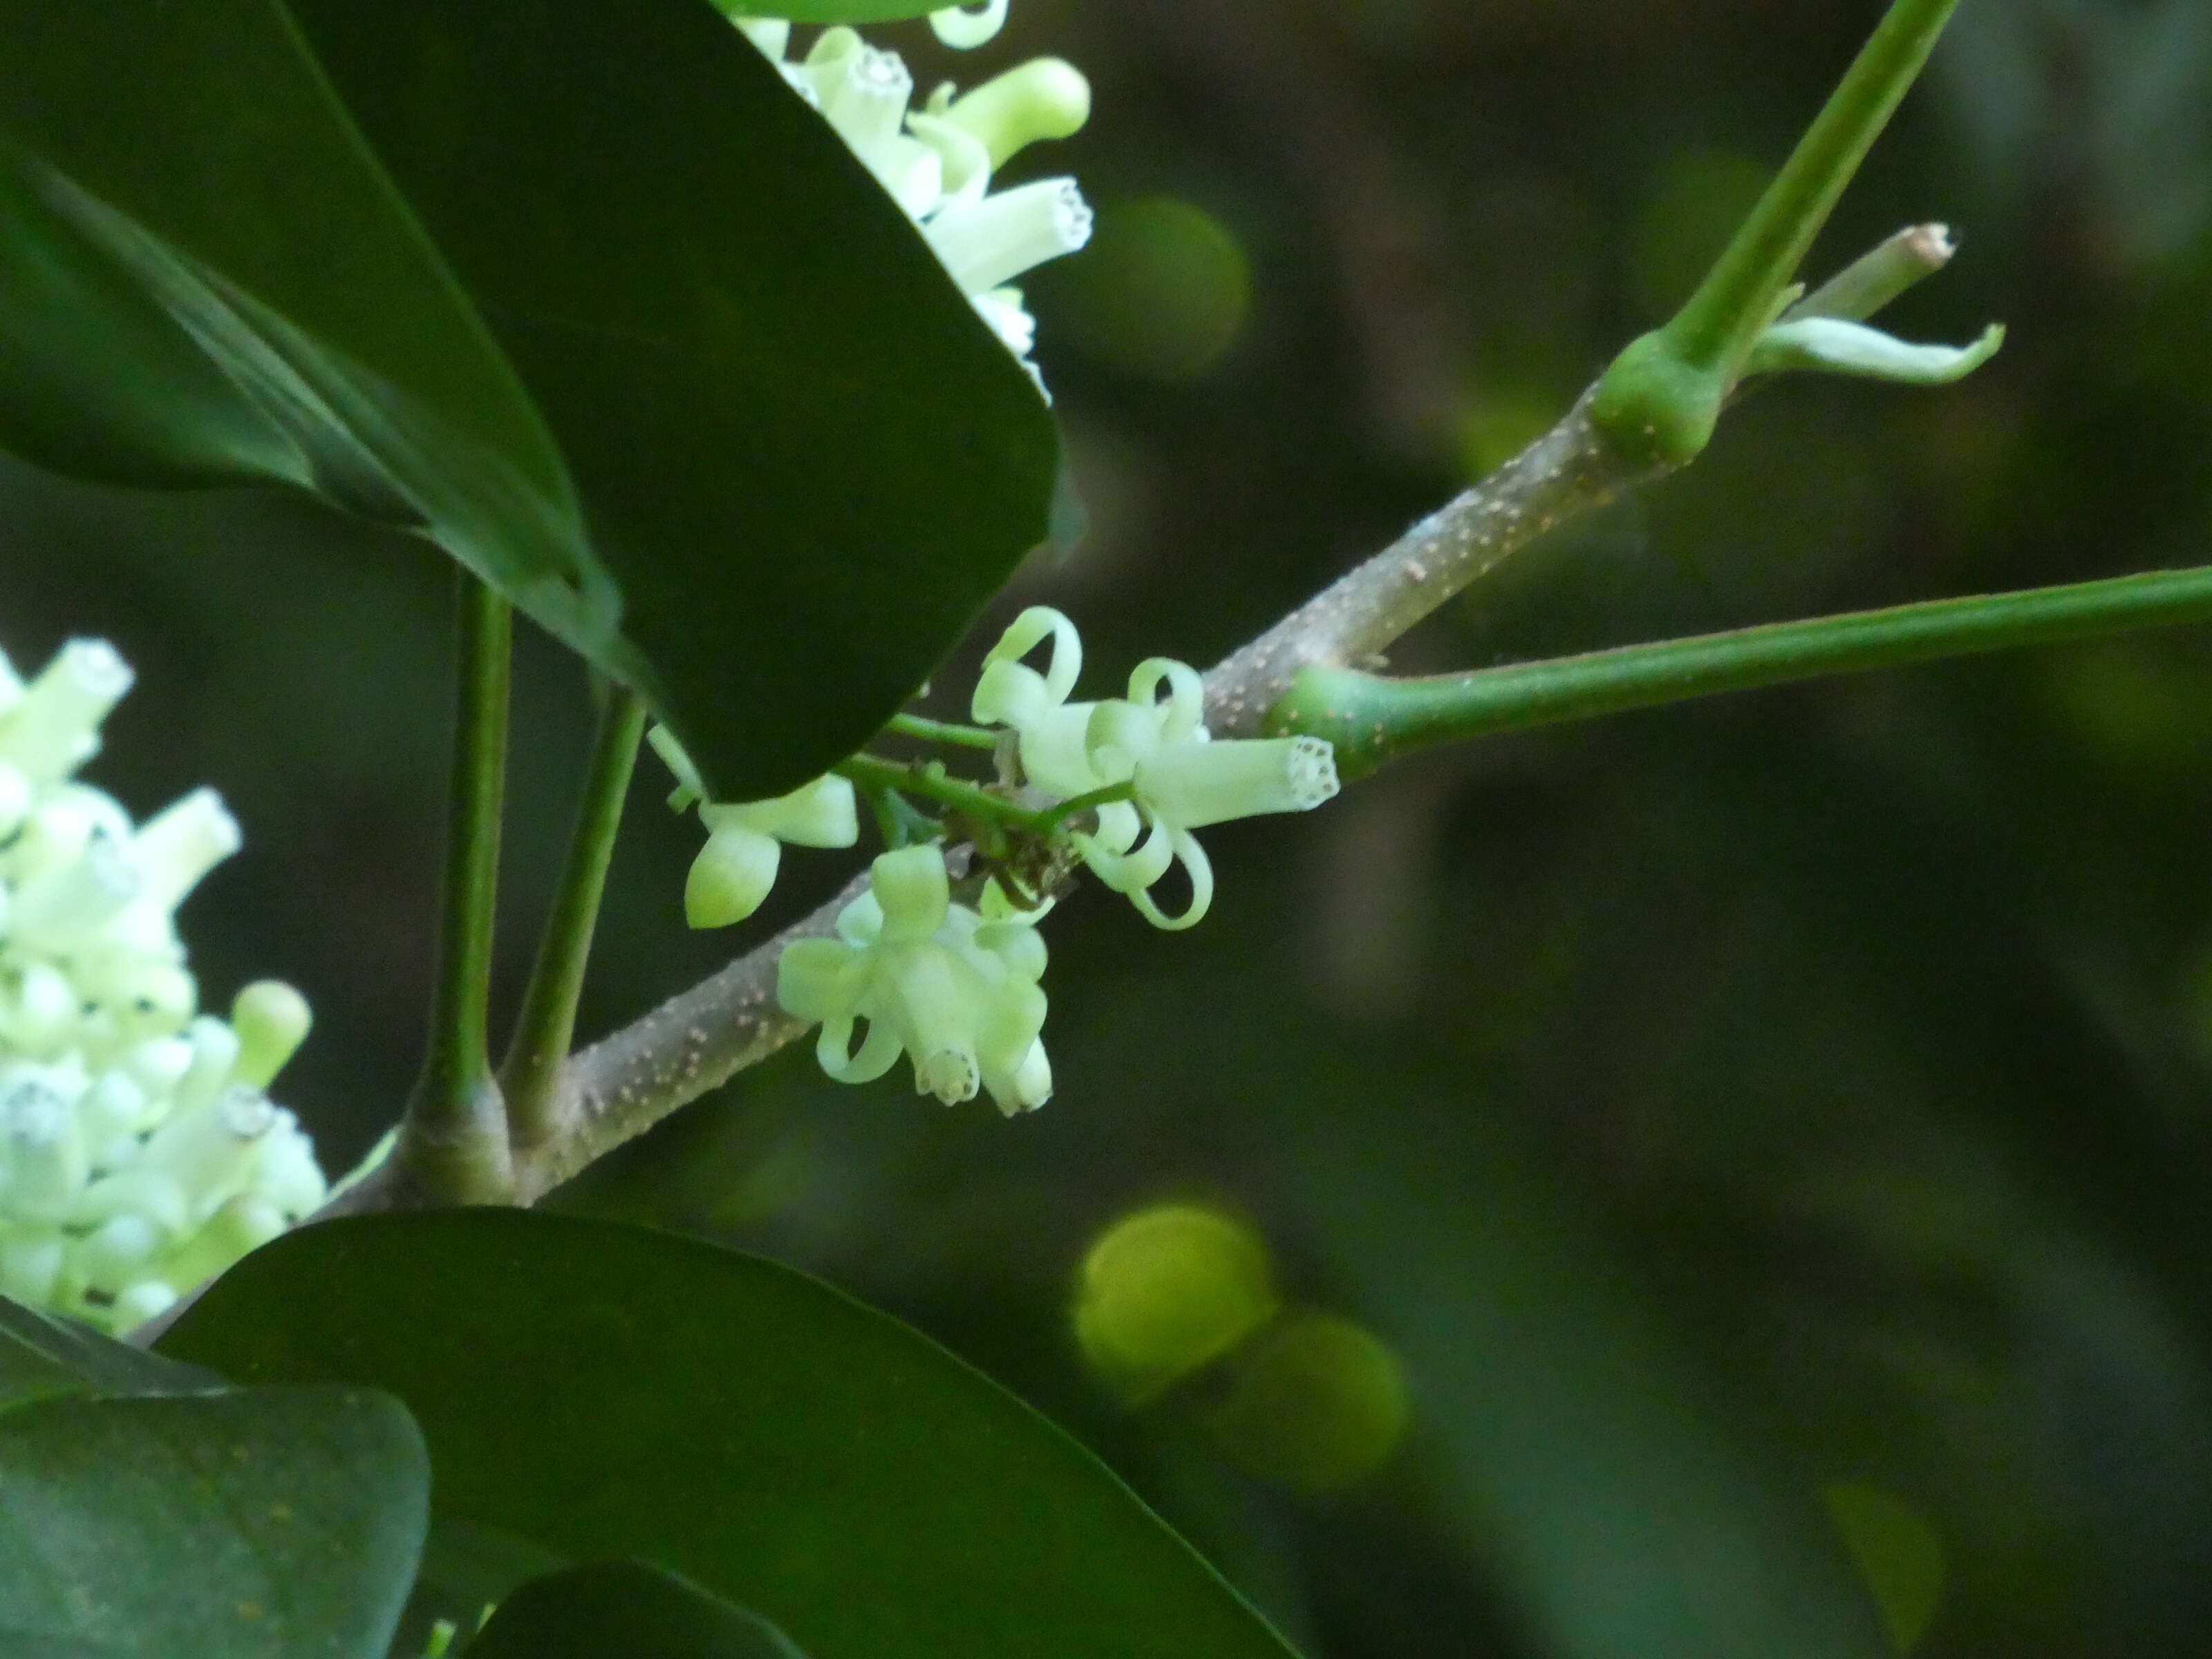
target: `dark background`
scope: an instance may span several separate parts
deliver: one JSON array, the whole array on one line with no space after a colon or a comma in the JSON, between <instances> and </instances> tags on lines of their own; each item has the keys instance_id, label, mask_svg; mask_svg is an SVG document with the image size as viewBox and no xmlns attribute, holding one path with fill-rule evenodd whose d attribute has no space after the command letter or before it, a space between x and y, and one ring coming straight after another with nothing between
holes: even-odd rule
<instances>
[{"instance_id":1,"label":"dark background","mask_svg":"<svg viewBox=\"0 0 2212 1659\"><path fill-rule=\"evenodd\" d=\"M1051 921L1054 1101L1023 1121L823 1081L802 1047L687 1111L556 1200L697 1230L793 1260L922 1325L1093 1443L1317 1656L1687 1653L1789 1614L1753 1563L1827 1528L1816 1494L1850 1482L1912 1577L1940 1551L1944 1583L1922 1654L2170 1655L2212 1649L2212 641L2184 630L1755 695L1494 741L1400 765L1315 817L1211 831L1220 896L1196 933L1166 938L1095 890ZM1049 598L1078 617L1100 690L1150 652L1209 662L1549 422L1617 347L1678 301L1879 13L1810 0L1027 0L980 61L948 60L918 27L884 33L931 82L1057 51L1094 78L1092 128L1017 170L1076 172L1101 215L1093 248L1029 285L1093 528L1066 563L1024 572L1007 605ZM1795 381L1737 410L1694 469L1531 550L1405 645L1401 665L1473 665L1875 604L2202 562L2212 505L2212 11L2197 0L1966 0L1950 37L1820 246L1816 276L1906 222L1951 222L1962 258L1886 319L1912 337L1960 341L2000 318L2012 339L1989 369L1943 392ZM141 672L92 776L143 814L201 781L222 789L249 837L187 914L207 1000L272 973L307 991L319 1025L283 1087L338 1168L388 1122L419 1055L444 753L449 580L435 555L273 498L144 499L70 486L0 470L0 640L24 668L76 632L113 637ZM1119 1216L1168 1200L1212 1207L1264 1237L1286 1304L1352 1322L1295 1364L1273 1325L1131 1410L1085 1368L1067 1314L1085 1247ZM686 935L678 896L697 830L666 813L647 757L611 891L586 1026L601 1031L726 957L733 939ZM520 662L505 911L511 1003L568 815L590 722L581 672L535 636ZM850 862L793 853L776 915L826 894ZM1355 1475L1391 1435L1394 1377L1411 1404L1393 1455Z\"/></svg>"}]
</instances>

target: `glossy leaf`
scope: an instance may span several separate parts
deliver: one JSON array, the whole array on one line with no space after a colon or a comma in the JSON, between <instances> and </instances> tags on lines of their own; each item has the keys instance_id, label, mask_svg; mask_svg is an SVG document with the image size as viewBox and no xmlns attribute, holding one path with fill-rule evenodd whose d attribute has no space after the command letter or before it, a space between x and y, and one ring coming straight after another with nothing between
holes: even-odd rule
<instances>
[{"instance_id":1,"label":"glossy leaf","mask_svg":"<svg viewBox=\"0 0 2212 1659\"><path fill-rule=\"evenodd\" d=\"M396 1401L362 1390L321 1388L237 1390L172 1397L40 1399L0 1413L0 1652L32 1658L78 1654L125 1659L382 1659L405 1597L424 1525L428 1472L419 1435Z\"/></svg>"},{"instance_id":2,"label":"glossy leaf","mask_svg":"<svg viewBox=\"0 0 2212 1659\"><path fill-rule=\"evenodd\" d=\"M33 1400L55 1395L91 1394L141 1395L203 1392L228 1386L213 1373L106 1337L86 1327L0 1297L0 1410Z\"/></svg>"},{"instance_id":3,"label":"glossy leaf","mask_svg":"<svg viewBox=\"0 0 2212 1659\"><path fill-rule=\"evenodd\" d=\"M343 1381L390 1389L414 1407L433 1449L440 1515L507 1534L574 1559L635 1558L653 1561L772 1620L817 1659L1285 1659L1280 1639L1109 1472L1051 1425L914 1331L792 1270L707 1244L633 1227L531 1212L487 1211L346 1219L307 1228L262 1249L216 1284L163 1340L164 1352L252 1381ZM346 1285L343 1306L320 1287Z\"/></svg>"},{"instance_id":4,"label":"glossy leaf","mask_svg":"<svg viewBox=\"0 0 2212 1659\"><path fill-rule=\"evenodd\" d=\"M612 1563L569 1569L519 1588L463 1651L465 1659L807 1659L805 1654L771 1624L666 1571L641 1563Z\"/></svg>"},{"instance_id":5,"label":"glossy leaf","mask_svg":"<svg viewBox=\"0 0 2212 1659\"><path fill-rule=\"evenodd\" d=\"M378 520L423 531L589 659L643 693L728 798L793 786L866 740L927 673L1049 522L1057 441L1035 390L878 185L734 27L692 0L95 0L67 7L0 0L0 441L58 471L139 484L292 483Z\"/></svg>"}]
</instances>

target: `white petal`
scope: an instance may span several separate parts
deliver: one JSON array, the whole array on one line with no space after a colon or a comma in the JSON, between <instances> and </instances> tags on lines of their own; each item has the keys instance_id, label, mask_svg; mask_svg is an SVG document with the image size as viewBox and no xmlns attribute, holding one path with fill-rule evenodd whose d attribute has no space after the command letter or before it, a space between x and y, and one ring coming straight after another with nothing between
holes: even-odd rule
<instances>
[{"instance_id":1,"label":"white petal","mask_svg":"<svg viewBox=\"0 0 2212 1659\"><path fill-rule=\"evenodd\" d=\"M865 982L865 952L839 939L817 938L796 940L787 945L778 958L777 1000L784 1011L802 1020L824 1022L850 1015Z\"/></svg>"},{"instance_id":2,"label":"white petal","mask_svg":"<svg viewBox=\"0 0 2212 1659\"><path fill-rule=\"evenodd\" d=\"M884 915L879 938L884 945L920 942L929 939L945 921L949 907L949 883L941 846L927 843L879 854L871 867L870 886Z\"/></svg>"}]
</instances>

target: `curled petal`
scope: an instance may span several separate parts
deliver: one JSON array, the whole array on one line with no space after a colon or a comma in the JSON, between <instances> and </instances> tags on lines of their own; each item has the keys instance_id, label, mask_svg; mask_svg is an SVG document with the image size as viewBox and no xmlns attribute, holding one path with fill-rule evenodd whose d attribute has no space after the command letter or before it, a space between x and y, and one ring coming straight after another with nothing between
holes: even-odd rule
<instances>
[{"instance_id":1,"label":"curled petal","mask_svg":"<svg viewBox=\"0 0 2212 1659\"><path fill-rule=\"evenodd\" d=\"M1078 835L1070 837L1080 855L1102 881L1115 890L1133 895L1143 891L1161 878L1174 862L1176 851L1172 827L1156 819L1144 842L1130 852L1117 851L1098 836Z\"/></svg>"},{"instance_id":2,"label":"curled petal","mask_svg":"<svg viewBox=\"0 0 2212 1659\"><path fill-rule=\"evenodd\" d=\"M1064 702L1073 690L1081 671L1082 653L1079 635L1072 620L1055 608L1040 605L1029 607L1020 613L987 655L986 664L1019 659L1049 635L1053 646L1044 676L1048 695L1053 702Z\"/></svg>"},{"instance_id":3,"label":"curled petal","mask_svg":"<svg viewBox=\"0 0 2212 1659\"><path fill-rule=\"evenodd\" d=\"M828 1022L838 1018L850 1018L866 979L864 951L840 939L818 938L796 940L787 945L777 961L777 1002L786 1012L802 1020Z\"/></svg>"},{"instance_id":4,"label":"curled petal","mask_svg":"<svg viewBox=\"0 0 2212 1659\"><path fill-rule=\"evenodd\" d=\"M1044 676L1024 664L1009 660L987 661L980 672L970 704L971 718L981 723L1001 725L1014 730L1024 730L1051 713L1057 700L1051 696Z\"/></svg>"},{"instance_id":5,"label":"curled petal","mask_svg":"<svg viewBox=\"0 0 2212 1659\"><path fill-rule=\"evenodd\" d=\"M1809 370L1921 386L1943 385L1960 380L1990 360L2002 344L2006 333L2002 325L1991 325L1970 345L1959 347L1907 343L1869 325L1835 318L1813 317L1769 326L1755 343L1747 364L1747 373Z\"/></svg>"},{"instance_id":6,"label":"curled petal","mask_svg":"<svg viewBox=\"0 0 2212 1659\"><path fill-rule=\"evenodd\" d=\"M730 926L752 915L772 889L780 865L781 846L773 836L735 823L713 830L690 866L684 894L686 923L696 930Z\"/></svg>"},{"instance_id":7,"label":"curled petal","mask_svg":"<svg viewBox=\"0 0 2212 1659\"><path fill-rule=\"evenodd\" d=\"M1304 737L1164 744L1139 763L1133 778L1139 800L1166 819L1189 830L1243 817L1310 810L1333 798L1339 789L1332 746L1324 738Z\"/></svg>"},{"instance_id":8,"label":"curled petal","mask_svg":"<svg viewBox=\"0 0 2212 1659\"><path fill-rule=\"evenodd\" d=\"M1150 711L1158 707L1158 690L1164 679L1169 686L1170 695L1165 708L1158 714L1158 729L1162 740L1176 744L1196 738L1203 741L1204 690L1200 675L1188 664L1157 656L1142 661L1133 670L1128 681L1129 702Z\"/></svg>"},{"instance_id":9,"label":"curled petal","mask_svg":"<svg viewBox=\"0 0 2212 1659\"><path fill-rule=\"evenodd\" d=\"M877 1080L889 1071L902 1050L896 1034L873 1020L858 1052L851 1052L850 1043L855 1019L848 1013L823 1022L817 1043L817 1060L831 1079L849 1084L862 1084Z\"/></svg>"},{"instance_id":10,"label":"curled petal","mask_svg":"<svg viewBox=\"0 0 2212 1659\"><path fill-rule=\"evenodd\" d=\"M1168 931L1180 931L1194 926L1207 914L1213 891L1213 880L1209 860L1201 846L1188 832L1177 827L1172 830L1174 855L1183 863L1191 889L1190 901L1180 916L1168 917L1152 902L1148 890L1151 884L1128 892L1133 904L1154 927Z\"/></svg>"},{"instance_id":11,"label":"curled petal","mask_svg":"<svg viewBox=\"0 0 2212 1659\"><path fill-rule=\"evenodd\" d=\"M956 50L969 50L985 44L995 37L1002 27L1008 10L1008 0L987 0L979 9L969 9L956 4L928 13L929 25L941 44Z\"/></svg>"}]
</instances>

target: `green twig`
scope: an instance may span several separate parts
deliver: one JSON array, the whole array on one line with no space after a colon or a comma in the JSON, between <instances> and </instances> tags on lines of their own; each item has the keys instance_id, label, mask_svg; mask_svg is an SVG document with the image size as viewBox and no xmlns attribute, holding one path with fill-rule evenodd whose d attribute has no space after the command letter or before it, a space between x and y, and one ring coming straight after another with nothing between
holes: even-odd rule
<instances>
[{"instance_id":1,"label":"green twig","mask_svg":"<svg viewBox=\"0 0 2212 1659\"><path fill-rule=\"evenodd\" d=\"M500 1079L506 1099L511 1139L517 1152L526 1153L559 1132L560 1073L571 1049L576 1014L597 919L646 718L644 703L629 690L614 688L603 708L571 839Z\"/></svg>"},{"instance_id":2,"label":"green twig","mask_svg":"<svg viewBox=\"0 0 2212 1659\"><path fill-rule=\"evenodd\" d=\"M927 717L901 714L893 716L886 729L890 732L921 740L989 751L996 748L1000 734L984 727L934 720Z\"/></svg>"},{"instance_id":3,"label":"green twig","mask_svg":"<svg viewBox=\"0 0 2212 1659\"><path fill-rule=\"evenodd\" d=\"M1042 834L1051 828L1048 813L1030 810L982 786L947 775L939 763L910 765L860 753L830 769L852 781L863 791L890 790L915 794L937 802L981 824L994 824Z\"/></svg>"},{"instance_id":4,"label":"green twig","mask_svg":"<svg viewBox=\"0 0 2212 1659\"><path fill-rule=\"evenodd\" d=\"M1704 635L1448 676L1395 680L1334 667L1309 668L1270 714L1273 729L1327 737L1335 744L1340 773L1350 780L1419 750L1494 732L1685 701L1713 694L2009 647L2075 640L2151 627L2212 619L2212 566L2148 573L2078 584L1939 600Z\"/></svg>"},{"instance_id":5,"label":"green twig","mask_svg":"<svg viewBox=\"0 0 2212 1659\"><path fill-rule=\"evenodd\" d=\"M1042 815L1044 825L1048 830L1057 830L1081 813L1095 810L1098 806L1133 799L1134 785L1130 781L1109 785L1067 799L1050 808Z\"/></svg>"},{"instance_id":6,"label":"green twig","mask_svg":"<svg viewBox=\"0 0 2212 1659\"><path fill-rule=\"evenodd\" d=\"M1778 311L1810 245L1924 63L1958 0L1896 0L1791 155L1689 301L1666 325L1630 343L1601 380L1589 412L1594 424L1629 453L1655 463L1681 465L1703 450L1751 347Z\"/></svg>"},{"instance_id":7,"label":"green twig","mask_svg":"<svg viewBox=\"0 0 2212 1659\"><path fill-rule=\"evenodd\" d=\"M512 616L506 599L465 572L460 574L456 717L437 957L430 1012L430 1033L423 1068L408 1103L394 1158L397 1176L415 1201L431 1204L502 1202L514 1194L506 1114L489 1059L487 1025L508 709Z\"/></svg>"}]
</instances>

